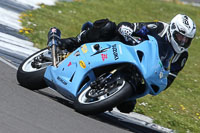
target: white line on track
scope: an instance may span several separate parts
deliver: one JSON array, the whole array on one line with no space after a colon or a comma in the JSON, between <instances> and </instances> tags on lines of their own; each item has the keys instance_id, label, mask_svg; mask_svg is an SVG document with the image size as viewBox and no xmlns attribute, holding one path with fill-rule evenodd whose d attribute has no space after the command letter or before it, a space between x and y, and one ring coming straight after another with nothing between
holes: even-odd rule
<instances>
[{"instance_id":1,"label":"white line on track","mask_svg":"<svg viewBox=\"0 0 200 133\"><path fill-rule=\"evenodd\" d=\"M18 69L18 68L6 60L1 57L0 56L0 61L8 65L16 70Z\"/></svg>"}]
</instances>

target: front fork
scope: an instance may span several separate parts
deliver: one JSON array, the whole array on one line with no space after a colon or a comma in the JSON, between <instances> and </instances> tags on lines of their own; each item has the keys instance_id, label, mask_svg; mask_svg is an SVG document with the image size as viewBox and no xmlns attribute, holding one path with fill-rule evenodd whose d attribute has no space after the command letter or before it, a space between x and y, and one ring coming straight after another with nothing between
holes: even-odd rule
<instances>
[{"instance_id":1,"label":"front fork","mask_svg":"<svg viewBox=\"0 0 200 133\"><path fill-rule=\"evenodd\" d=\"M52 66L56 67L57 60L56 55L56 49L55 42L56 44L54 37L52 40L53 44L51 48L52 60Z\"/></svg>"}]
</instances>

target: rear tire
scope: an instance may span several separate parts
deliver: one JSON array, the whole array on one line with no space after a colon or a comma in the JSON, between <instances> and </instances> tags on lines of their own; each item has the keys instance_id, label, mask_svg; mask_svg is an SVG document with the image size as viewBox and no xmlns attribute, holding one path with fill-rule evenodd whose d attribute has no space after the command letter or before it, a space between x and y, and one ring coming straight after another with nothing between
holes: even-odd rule
<instances>
[{"instance_id":1,"label":"rear tire","mask_svg":"<svg viewBox=\"0 0 200 133\"><path fill-rule=\"evenodd\" d=\"M110 95L112 96L105 97L105 99L95 101L89 102L87 104L87 94L91 91L91 88L89 87L87 88L78 95L77 98L74 103L74 107L76 111L87 115L93 115L105 112L106 111L111 109L116 106L124 100L131 96L133 91L131 85L123 79L119 79L123 82L123 87L121 84L120 88L121 87L118 91L114 92L115 93ZM85 98L83 98L84 100L82 101L81 99L83 96ZM86 102L83 102L85 100Z\"/></svg>"},{"instance_id":2,"label":"rear tire","mask_svg":"<svg viewBox=\"0 0 200 133\"><path fill-rule=\"evenodd\" d=\"M49 50L46 48L44 49L43 49L37 52L30 56L21 63L18 69L17 74L17 79L20 85L31 90L37 90L47 87L47 86L44 80L44 74L47 66L45 67L39 68L41 69L31 68L31 63L35 57L36 57L42 54L43 53L45 53ZM28 68L25 67L28 66Z\"/></svg>"}]
</instances>

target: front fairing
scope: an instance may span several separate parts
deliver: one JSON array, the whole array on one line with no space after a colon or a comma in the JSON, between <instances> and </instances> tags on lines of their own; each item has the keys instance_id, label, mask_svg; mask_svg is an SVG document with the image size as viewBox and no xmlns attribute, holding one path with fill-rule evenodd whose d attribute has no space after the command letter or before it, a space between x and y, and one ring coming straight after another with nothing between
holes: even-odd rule
<instances>
[{"instance_id":1,"label":"front fairing","mask_svg":"<svg viewBox=\"0 0 200 133\"><path fill-rule=\"evenodd\" d=\"M149 40L147 40L135 46L129 46L117 41L108 42L96 43L91 43L87 45L87 49L89 54L84 54L84 55L90 63L90 67L93 68L105 65L106 64L113 64L128 63L132 64L138 68L142 75L145 81L146 85L146 91L144 95L147 94L156 95L158 94L166 88L167 84L167 77L170 71L166 71L160 59L159 54L159 50L157 42L153 37L149 36ZM100 49L103 52L98 52L94 49L94 45L95 45L98 44L101 46Z\"/></svg>"},{"instance_id":2,"label":"front fairing","mask_svg":"<svg viewBox=\"0 0 200 133\"><path fill-rule=\"evenodd\" d=\"M149 36L149 40L146 41L140 44L141 45L134 46L135 55L136 53L135 58L138 54L137 53L139 52L141 57L141 53L142 51L143 55L140 60L137 64L136 66L138 67L142 74L146 82L147 89L146 93L153 94L151 95L156 95L158 94L166 88L167 84L167 77L169 73L169 71L166 71L165 68L164 68L159 56L159 50L157 42L153 37Z\"/></svg>"}]
</instances>

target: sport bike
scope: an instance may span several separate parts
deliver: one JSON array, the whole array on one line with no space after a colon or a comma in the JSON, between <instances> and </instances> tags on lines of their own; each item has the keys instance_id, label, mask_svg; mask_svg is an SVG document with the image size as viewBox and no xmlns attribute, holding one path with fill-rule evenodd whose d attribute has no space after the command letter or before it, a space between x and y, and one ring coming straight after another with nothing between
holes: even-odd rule
<instances>
[{"instance_id":1,"label":"sport bike","mask_svg":"<svg viewBox=\"0 0 200 133\"><path fill-rule=\"evenodd\" d=\"M18 69L17 78L20 85L29 89L34 90L43 89L41 88L49 87L55 90L68 99L73 101L74 109L79 112L85 114L97 114L111 109L123 102L137 99L148 94L157 95L165 89L167 85L167 78L169 71L165 69L159 55L159 48L156 39L149 35L147 40L137 41L134 37L135 45L127 45L121 42L117 41L96 42L83 44L74 51L70 53L59 49L54 43L51 47L43 49L35 53L22 62Z\"/></svg>"}]
</instances>

